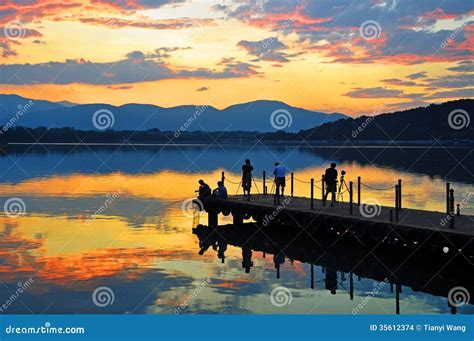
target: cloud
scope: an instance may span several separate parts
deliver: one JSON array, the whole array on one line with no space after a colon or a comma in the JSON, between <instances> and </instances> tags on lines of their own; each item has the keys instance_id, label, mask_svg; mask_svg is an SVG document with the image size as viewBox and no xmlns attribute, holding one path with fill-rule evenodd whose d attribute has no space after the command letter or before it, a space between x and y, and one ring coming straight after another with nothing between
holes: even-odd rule
<instances>
[{"instance_id":1,"label":"cloud","mask_svg":"<svg viewBox=\"0 0 474 341\"><path fill-rule=\"evenodd\" d=\"M283 63L289 62L288 54L282 51L283 50L288 49L286 45L279 41L278 37L272 37L258 41L251 41L243 40L239 41L237 45L247 51L250 55L258 57L258 59L268 61L278 62Z\"/></svg>"},{"instance_id":2,"label":"cloud","mask_svg":"<svg viewBox=\"0 0 474 341\"><path fill-rule=\"evenodd\" d=\"M455 98L474 98L474 88L468 88L466 89L460 89L445 91L436 92L433 94L425 97L425 99L434 99Z\"/></svg>"},{"instance_id":3,"label":"cloud","mask_svg":"<svg viewBox=\"0 0 474 341\"><path fill-rule=\"evenodd\" d=\"M435 0L413 1L400 1L394 0L378 1L328 0L309 1L291 0L282 2L281 0L262 0L253 2L239 2L216 7L213 9L224 13L227 17L239 20L250 25L278 32L283 35L296 34L301 44L310 45L312 49L327 57L330 62L345 63L377 63L381 62L401 64L411 64L440 61L453 61L465 59L474 53L474 48L472 30L474 5L473 1L453 0L439 1ZM375 21L379 27L376 39L364 39L358 29L368 20ZM443 41L449 39L449 44L443 48ZM449 25L445 24L446 19L453 22Z\"/></svg>"},{"instance_id":4,"label":"cloud","mask_svg":"<svg viewBox=\"0 0 474 341\"><path fill-rule=\"evenodd\" d=\"M414 73L407 76L408 79L415 80L423 78L426 78L427 76L427 72L417 72L419 73Z\"/></svg>"},{"instance_id":5,"label":"cloud","mask_svg":"<svg viewBox=\"0 0 474 341\"><path fill-rule=\"evenodd\" d=\"M469 74L449 75L440 76L435 78L430 78L426 79L426 83L431 87L440 88L459 88L470 87L474 86L474 72Z\"/></svg>"},{"instance_id":6,"label":"cloud","mask_svg":"<svg viewBox=\"0 0 474 341\"><path fill-rule=\"evenodd\" d=\"M141 18L139 19L128 19L112 17L85 17L77 19L82 23L96 25L102 25L111 29L130 28L128 27L145 29L164 30L174 30L187 29L190 27L215 26L216 24L214 19L207 18L201 19L182 18L170 19L153 20Z\"/></svg>"},{"instance_id":7,"label":"cloud","mask_svg":"<svg viewBox=\"0 0 474 341\"><path fill-rule=\"evenodd\" d=\"M352 98L386 98L403 97L404 92L402 90L388 89L380 87L376 87L372 88L356 88L343 95Z\"/></svg>"},{"instance_id":8,"label":"cloud","mask_svg":"<svg viewBox=\"0 0 474 341\"><path fill-rule=\"evenodd\" d=\"M417 82L403 80L395 78L390 78L392 79L384 79L380 81L383 82L387 84L398 86L418 86L419 84L415 83Z\"/></svg>"},{"instance_id":9,"label":"cloud","mask_svg":"<svg viewBox=\"0 0 474 341\"><path fill-rule=\"evenodd\" d=\"M209 90L209 88L204 86L205 87L201 87L196 90L197 91L205 91Z\"/></svg>"},{"instance_id":10,"label":"cloud","mask_svg":"<svg viewBox=\"0 0 474 341\"><path fill-rule=\"evenodd\" d=\"M5 84L69 84L73 83L94 84L116 84L152 81L173 78L201 78L205 79L222 78L233 78L248 77L259 74L256 66L246 63L232 61L224 64L222 70L213 70L205 68L201 68L188 70L184 69L173 69L172 66L160 60L156 60L141 51L133 51L127 54L126 58L115 62L106 62L100 63L79 59L74 60L70 59L63 62L53 62L34 64L0 64L0 83Z\"/></svg>"},{"instance_id":11,"label":"cloud","mask_svg":"<svg viewBox=\"0 0 474 341\"><path fill-rule=\"evenodd\" d=\"M109 86L106 88L113 90L128 90L133 88L133 86L125 85L121 86Z\"/></svg>"},{"instance_id":12,"label":"cloud","mask_svg":"<svg viewBox=\"0 0 474 341\"><path fill-rule=\"evenodd\" d=\"M470 61L461 61L455 66L448 68L447 70L455 72L474 72L474 62Z\"/></svg>"}]
</instances>

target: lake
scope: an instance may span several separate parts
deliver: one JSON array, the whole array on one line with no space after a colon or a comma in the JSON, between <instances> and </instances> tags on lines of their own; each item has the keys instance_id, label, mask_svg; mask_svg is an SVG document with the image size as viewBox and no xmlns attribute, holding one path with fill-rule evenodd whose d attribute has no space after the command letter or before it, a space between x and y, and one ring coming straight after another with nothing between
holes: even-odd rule
<instances>
[{"instance_id":1,"label":"lake","mask_svg":"<svg viewBox=\"0 0 474 341\"><path fill-rule=\"evenodd\" d=\"M455 190L456 202L463 200L462 214L473 214L474 153L472 148L447 148L437 144L429 147L399 147L394 143L387 148L364 146L321 147L308 145L295 147L257 145L222 145L74 146L11 146L7 154L0 156L0 194L5 210L1 212L0 267L0 301L1 313L134 313L157 314L220 313L395 313L395 295L393 285L368 277L354 276L346 270L344 257L365 262L364 257L344 248L332 249L329 253L339 260L333 268L313 265L314 289L310 289L311 265L297 258L299 250L287 250L296 255L293 260L284 255L278 259L258 249L240 245L237 236L222 250L213 242L203 248L206 241L192 231L199 223L207 224L206 213L194 214L182 208L194 195L201 177L213 187L225 171L229 194L235 194L239 186L241 164L249 157L254 165L257 188L252 190L261 192L262 171L271 173L273 162L279 161L295 174L295 195L309 196L309 178L319 179L330 161L336 161L338 170L346 170L346 181L354 181L361 175L363 184L362 199L375 198L383 205L393 205L393 190L380 190L392 187L399 178L403 180L404 207L444 211L446 178ZM399 307L402 314L421 313L450 314L446 297L431 295L422 284L418 288L401 287ZM445 259L430 279L443 284L442 270L452 259ZM272 293L282 287L291 293L281 305ZM467 304L457 308L457 313L474 313L474 306ZM264 245L266 236L259 236L254 245ZM229 216L219 220L221 224L230 224L233 219ZM328 278L332 281L336 290L328 290ZM275 275L278 262L280 279ZM348 289L353 286L352 300ZM472 266L472 258L464 257Z\"/></svg>"}]
</instances>

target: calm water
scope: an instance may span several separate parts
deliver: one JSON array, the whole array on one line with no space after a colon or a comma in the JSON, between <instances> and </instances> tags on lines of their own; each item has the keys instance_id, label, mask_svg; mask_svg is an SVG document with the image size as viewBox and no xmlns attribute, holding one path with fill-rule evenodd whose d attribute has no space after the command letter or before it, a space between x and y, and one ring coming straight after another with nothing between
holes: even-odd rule
<instances>
[{"instance_id":1,"label":"calm water","mask_svg":"<svg viewBox=\"0 0 474 341\"><path fill-rule=\"evenodd\" d=\"M379 188L391 187L401 177L404 183L404 206L444 211L445 179L451 181L458 201L473 194L474 152L468 148L358 148L235 146L210 146L150 147L16 147L0 157L0 204L12 204L12 197L25 212L17 217L2 211L0 217L0 301L3 313L325 313L388 313L395 313L395 293L389 284L369 278L353 276L353 300L350 299L350 263L359 259L364 266L372 259L342 248L333 249L328 253L337 260L333 268L314 266L314 289L310 288L310 266L300 255L309 250L288 248L287 254L276 258L262 235L252 237L252 244L241 245L240 236L228 237L224 263L218 253L224 251L218 238L207 239L192 230L199 222L207 224L206 216L197 217L182 210L182 203L193 196L197 180L202 178L214 185L223 170L230 181L238 183L241 164L245 158L253 159L258 188L263 169L269 172L273 163L279 159L300 180L319 179L329 161L335 160L347 172L346 181L355 180L359 174L367 185ZM423 290L424 283L417 288L403 287L400 296L400 313L450 313L446 297L432 295ZM272 290L281 285L291 291L291 301L281 307L270 299ZM383 204L392 205L394 191L378 191L364 188L363 198L376 198ZM425 277L422 263L419 282L448 283L437 270ZM296 181L295 188L296 195L309 195L309 185ZM464 213L474 214L473 200L466 200L462 209ZM458 307L458 313L474 313L473 305ZM101 287L109 288L101 297L92 295ZM100 307L101 303L113 295L113 303ZM231 195L236 192L238 185L228 183ZM449 257L444 259L440 269L451 261ZM328 280L337 290L328 291ZM230 223L230 217L225 217L220 223ZM19 288L24 290L12 301ZM280 266L278 279L275 264ZM473 279L471 271L464 275Z\"/></svg>"}]
</instances>

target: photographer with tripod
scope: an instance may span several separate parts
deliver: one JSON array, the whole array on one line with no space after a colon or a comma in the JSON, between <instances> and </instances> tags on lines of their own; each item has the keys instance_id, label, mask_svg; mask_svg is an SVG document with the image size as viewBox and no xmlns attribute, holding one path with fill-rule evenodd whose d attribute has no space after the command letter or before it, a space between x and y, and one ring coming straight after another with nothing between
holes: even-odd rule
<instances>
[{"instance_id":1,"label":"photographer with tripod","mask_svg":"<svg viewBox=\"0 0 474 341\"><path fill-rule=\"evenodd\" d=\"M337 183L338 172L336 169L336 163L331 163L330 168L326 169L325 173L325 177L326 189L323 200L323 205L326 205L327 197L330 192L332 194L331 201L331 206L333 206L336 201L336 197Z\"/></svg>"}]
</instances>

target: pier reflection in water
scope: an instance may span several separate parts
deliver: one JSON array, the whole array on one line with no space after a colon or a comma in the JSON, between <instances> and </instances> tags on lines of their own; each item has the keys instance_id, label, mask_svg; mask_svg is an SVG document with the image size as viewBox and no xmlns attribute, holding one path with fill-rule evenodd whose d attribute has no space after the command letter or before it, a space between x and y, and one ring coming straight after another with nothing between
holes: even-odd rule
<instances>
[{"instance_id":1,"label":"pier reflection in water","mask_svg":"<svg viewBox=\"0 0 474 341\"><path fill-rule=\"evenodd\" d=\"M393 302L393 313L401 314L400 297L403 293L403 287L408 287L412 290L446 298L446 304L452 313L456 313L458 307L448 298L452 289L460 286L469 292L474 292L474 286L471 275L474 269L472 261L474 255L464 255L460 253L449 256L443 252L435 252L430 248L417 247L411 248L391 247L385 243L370 249L350 245L338 239L325 240L301 230L296 230L289 226L274 224L263 228L254 222L236 226L231 224L214 227L199 225L192 231L199 238L200 256L212 249L223 264L228 244L242 248L242 268L247 274L254 265L252 257L271 257L275 268L275 278L281 280L281 286L285 283L281 269L287 259L292 265L295 261L310 264L307 288L315 289L315 283L322 283L324 288L334 295L339 292L347 293L349 299L353 301L357 283L363 278L375 279L373 291L367 295L367 300L381 294L384 287L389 286ZM367 302L366 300L353 306L352 314L359 313ZM321 268L320 274L315 274L315 268ZM287 295L291 296L291 292L288 288Z\"/></svg>"}]
</instances>

